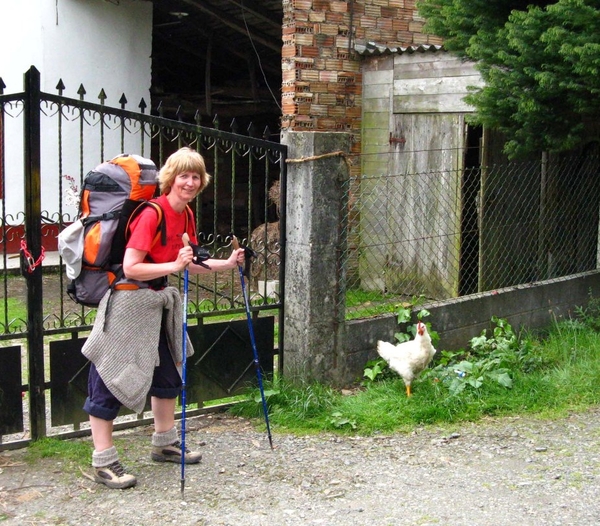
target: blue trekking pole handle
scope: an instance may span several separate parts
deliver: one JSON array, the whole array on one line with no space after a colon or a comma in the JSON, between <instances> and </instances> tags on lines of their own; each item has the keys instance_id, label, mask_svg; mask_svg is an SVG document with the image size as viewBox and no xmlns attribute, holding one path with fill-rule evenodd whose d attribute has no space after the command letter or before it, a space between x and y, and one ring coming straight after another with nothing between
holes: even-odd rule
<instances>
[{"instance_id":1,"label":"blue trekking pole handle","mask_svg":"<svg viewBox=\"0 0 600 526\"><path fill-rule=\"evenodd\" d=\"M241 285L247 319L252 349L253 351L254 361L262 402L263 411L266 425L267 433L271 449L273 449L273 445L268 414L268 410L262 380L262 376L257 349L250 310L250 304L245 284L244 273L242 266L238 265ZM236 236L232 234L232 245L234 249L241 248ZM245 246L246 252L246 257L248 257L248 250Z\"/></svg>"},{"instance_id":2,"label":"blue trekking pole handle","mask_svg":"<svg viewBox=\"0 0 600 526\"><path fill-rule=\"evenodd\" d=\"M183 319L182 328L182 387L181 402L182 406L181 417L181 493L183 498L185 483L185 466L186 436L186 392L187 360L187 310L189 282L189 271L186 265L184 272L183 298L182 311ZM182 237L185 246L189 246L189 236L185 232Z\"/></svg>"}]
</instances>

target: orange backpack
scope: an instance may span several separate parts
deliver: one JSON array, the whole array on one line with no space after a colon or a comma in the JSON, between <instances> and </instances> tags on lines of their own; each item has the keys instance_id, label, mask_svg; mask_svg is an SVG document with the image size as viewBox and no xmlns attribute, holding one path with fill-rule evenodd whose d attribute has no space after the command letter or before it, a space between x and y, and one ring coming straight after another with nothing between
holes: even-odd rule
<instances>
[{"instance_id":1,"label":"orange backpack","mask_svg":"<svg viewBox=\"0 0 600 526\"><path fill-rule=\"evenodd\" d=\"M157 189L157 168L153 161L136 155L122 154L99 165L87 174L83 181L79 209L78 221L82 223L82 247L79 273L71 280L67 287L68 294L76 302L85 306L96 307L109 289L120 288L148 288L149 283L125 279L123 274L122 263L129 232L130 222L147 206L151 206L157 211L157 230L153 244L160 240L166 245L166 229L163 211L159 204L151 200ZM186 216L186 230L191 211L189 207ZM67 229L59 235L59 247L61 237Z\"/></svg>"}]
</instances>

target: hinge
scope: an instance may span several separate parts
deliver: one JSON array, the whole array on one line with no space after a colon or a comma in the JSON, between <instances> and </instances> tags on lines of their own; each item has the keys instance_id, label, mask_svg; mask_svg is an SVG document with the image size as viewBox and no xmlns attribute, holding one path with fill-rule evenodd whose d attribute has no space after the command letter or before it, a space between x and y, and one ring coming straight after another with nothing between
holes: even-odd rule
<instances>
[{"instance_id":1,"label":"hinge","mask_svg":"<svg viewBox=\"0 0 600 526\"><path fill-rule=\"evenodd\" d=\"M403 137L393 137L392 131L391 133L390 131L389 140L389 144L395 144L393 143L400 144L404 144L406 143L406 139L402 136Z\"/></svg>"}]
</instances>

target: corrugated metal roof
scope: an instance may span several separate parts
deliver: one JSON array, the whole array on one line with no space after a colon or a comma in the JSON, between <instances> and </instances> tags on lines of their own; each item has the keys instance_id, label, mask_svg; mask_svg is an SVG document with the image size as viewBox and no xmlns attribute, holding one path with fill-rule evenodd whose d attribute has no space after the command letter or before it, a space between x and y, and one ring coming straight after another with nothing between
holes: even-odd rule
<instances>
[{"instance_id":1,"label":"corrugated metal roof","mask_svg":"<svg viewBox=\"0 0 600 526\"><path fill-rule=\"evenodd\" d=\"M413 45L405 47L396 47L385 44L379 44L370 40L369 42L357 42L353 45L355 50L359 55L368 56L375 56L389 54L398 54L424 52L432 52L445 51L442 45L431 45L429 44Z\"/></svg>"}]
</instances>

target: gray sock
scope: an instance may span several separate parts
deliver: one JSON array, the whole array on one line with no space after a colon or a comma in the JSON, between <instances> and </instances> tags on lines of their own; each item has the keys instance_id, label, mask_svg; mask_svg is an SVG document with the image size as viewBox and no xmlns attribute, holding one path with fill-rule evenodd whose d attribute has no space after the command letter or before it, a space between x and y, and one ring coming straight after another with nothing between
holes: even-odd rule
<instances>
[{"instance_id":1,"label":"gray sock","mask_svg":"<svg viewBox=\"0 0 600 526\"><path fill-rule=\"evenodd\" d=\"M92 456L92 466L96 468L103 467L110 465L118 460L118 454L115 446L111 446L113 447L107 449L100 452L94 450Z\"/></svg>"},{"instance_id":2,"label":"gray sock","mask_svg":"<svg viewBox=\"0 0 600 526\"><path fill-rule=\"evenodd\" d=\"M152 438L152 446L162 447L170 445L178 441L179 438L177 428L173 427L172 429L166 432L156 433L158 432L153 433Z\"/></svg>"}]
</instances>

